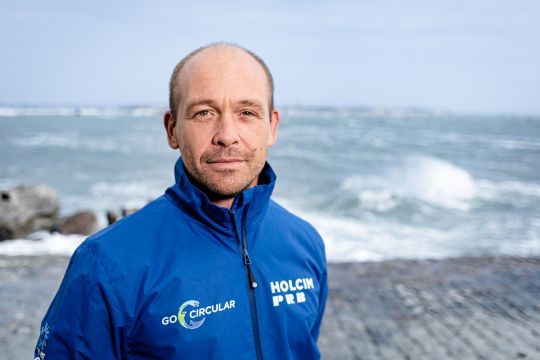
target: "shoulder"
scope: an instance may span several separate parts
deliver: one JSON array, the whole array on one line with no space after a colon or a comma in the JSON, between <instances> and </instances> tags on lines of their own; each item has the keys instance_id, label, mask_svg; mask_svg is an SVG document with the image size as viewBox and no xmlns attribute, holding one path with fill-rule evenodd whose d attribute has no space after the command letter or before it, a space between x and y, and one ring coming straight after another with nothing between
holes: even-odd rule
<instances>
[{"instance_id":1,"label":"shoulder","mask_svg":"<svg viewBox=\"0 0 540 360\"><path fill-rule=\"evenodd\" d=\"M71 270L80 280L79 284L106 284L109 293L113 293L123 313L132 314L139 289L150 272L160 265L161 251L167 251L165 247L165 241L160 238L160 231L171 232L163 225L171 220L166 215L171 212L170 204L167 200L160 197L134 213L90 236L80 245L72 256L70 264Z\"/></svg>"},{"instance_id":2,"label":"shoulder","mask_svg":"<svg viewBox=\"0 0 540 360\"><path fill-rule=\"evenodd\" d=\"M275 201L271 199L270 203L269 208L271 215L283 225L287 226L292 226L296 228L301 228L307 235L319 238L320 240L320 236L317 231L312 224L307 221L299 216L291 212Z\"/></svg>"},{"instance_id":3,"label":"shoulder","mask_svg":"<svg viewBox=\"0 0 540 360\"><path fill-rule=\"evenodd\" d=\"M76 258L82 256L95 258L99 265L107 274L113 283L122 283L131 279L136 280L134 274L140 274L159 263L160 253L167 250L165 246L170 246L165 235L172 233L171 224L176 222L171 220L171 216L177 216L169 201L162 196L148 204L136 212L103 229L87 238L80 246L74 255Z\"/></svg>"},{"instance_id":4,"label":"shoulder","mask_svg":"<svg viewBox=\"0 0 540 360\"><path fill-rule=\"evenodd\" d=\"M321 252L323 257L325 257L325 247L323 239L313 225L299 216L294 214L273 200L271 200L269 206L270 222L277 222L280 228L287 232L294 234L296 238L304 239L305 245L308 245Z\"/></svg>"},{"instance_id":5,"label":"shoulder","mask_svg":"<svg viewBox=\"0 0 540 360\"><path fill-rule=\"evenodd\" d=\"M135 251L146 242L151 241L152 235L156 233L159 229L163 229L166 224L175 213L171 210L170 202L166 200L163 195L137 211L125 217L90 236L82 243L96 252L113 252L122 251L125 247L131 251Z\"/></svg>"}]
</instances>

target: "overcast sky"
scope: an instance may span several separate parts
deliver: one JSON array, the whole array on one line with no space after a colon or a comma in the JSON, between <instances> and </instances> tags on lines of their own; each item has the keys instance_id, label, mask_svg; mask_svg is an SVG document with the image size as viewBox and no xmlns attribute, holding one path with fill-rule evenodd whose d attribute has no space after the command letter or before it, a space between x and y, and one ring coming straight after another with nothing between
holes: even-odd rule
<instances>
[{"instance_id":1,"label":"overcast sky","mask_svg":"<svg viewBox=\"0 0 540 360\"><path fill-rule=\"evenodd\" d=\"M540 114L540 0L444 0L276 1L214 1L197 4L193 1L116 1L94 0L80 1L40 0L12 1L0 0L0 104L128 105L133 104L166 104L168 78L176 62L194 48L215 41L231 41L252 49L267 61L275 77L277 104L286 105L417 106L463 112L498 112Z\"/></svg>"}]
</instances>

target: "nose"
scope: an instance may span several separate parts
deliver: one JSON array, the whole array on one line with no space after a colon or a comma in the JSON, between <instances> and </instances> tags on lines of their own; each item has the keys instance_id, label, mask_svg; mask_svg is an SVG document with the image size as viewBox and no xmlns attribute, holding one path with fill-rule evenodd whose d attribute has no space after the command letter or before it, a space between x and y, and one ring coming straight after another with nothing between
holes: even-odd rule
<instances>
[{"instance_id":1,"label":"nose","mask_svg":"<svg viewBox=\"0 0 540 360\"><path fill-rule=\"evenodd\" d=\"M213 144L219 146L228 147L238 143L239 139L238 129L234 117L227 113L223 113L217 122L217 126L213 140Z\"/></svg>"}]
</instances>

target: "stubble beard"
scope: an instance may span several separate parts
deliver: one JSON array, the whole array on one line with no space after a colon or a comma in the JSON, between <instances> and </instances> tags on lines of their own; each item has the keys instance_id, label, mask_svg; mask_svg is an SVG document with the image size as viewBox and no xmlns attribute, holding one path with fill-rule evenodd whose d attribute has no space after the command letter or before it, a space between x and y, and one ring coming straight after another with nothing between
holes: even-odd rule
<instances>
[{"instance_id":1,"label":"stubble beard","mask_svg":"<svg viewBox=\"0 0 540 360\"><path fill-rule=\"evenodd\" d=\"M201 190L207 194L211 200L222 200L235 198L240 193L256 181L264 166L265 161L263 160L257 163L254 155L247 151L242 151L237 149L229 148L228 149L217 151L208 151L202 154L199 160L199 166L194 165L194 159L189 152L182 152L182 157L186 160L185 164L191 178ZM242 159L244 163L240 169L236 170L230 170L226 169L217 171L209 168L208 161L226 158Z\"/></svg>"}]
</instances>

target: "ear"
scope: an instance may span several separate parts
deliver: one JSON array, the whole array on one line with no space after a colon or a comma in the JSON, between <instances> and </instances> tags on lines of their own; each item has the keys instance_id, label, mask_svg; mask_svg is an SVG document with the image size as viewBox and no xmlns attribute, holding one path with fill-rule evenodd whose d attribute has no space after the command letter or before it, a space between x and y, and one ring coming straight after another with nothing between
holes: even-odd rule
<instances>
[{"instance_id":1,"label":"ear","mask_svg":"<svg viewBox=\"0 0 540 360\"><path fill-rule=\"evenodd\" d=\"M271 146L276 142L277 138L277 129L279 121L279 113L278 111L274 109L271 113L270 118L270 131L268 141L268 146Z\"/></svg>"},{"instance_id":2,"label":"ear","mask_svg":"<svg viewBox=\"0 0 540 360\"><path fill-rule=\"evenodd\" d=\"M167 135L167 139L169 146L173 149L178 149L179 147L178 141L176 135L176 119L175 119L170 111L166 111L164 114L164 126L166 130Z\"/></svg>"}]
</instances>

